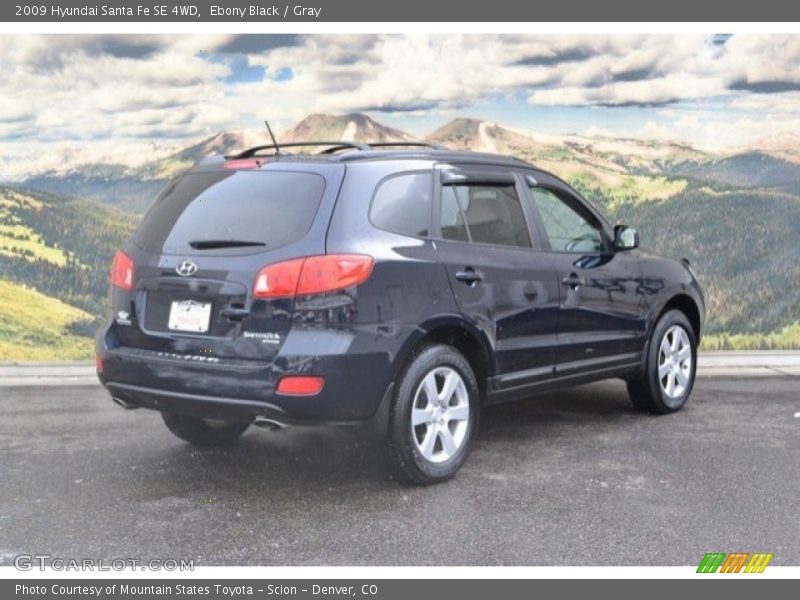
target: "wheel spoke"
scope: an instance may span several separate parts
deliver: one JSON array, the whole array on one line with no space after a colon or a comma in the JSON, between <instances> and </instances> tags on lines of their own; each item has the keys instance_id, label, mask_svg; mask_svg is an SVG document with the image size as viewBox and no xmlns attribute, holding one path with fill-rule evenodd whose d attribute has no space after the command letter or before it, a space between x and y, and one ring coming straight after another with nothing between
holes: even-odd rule
<instances>
[{"instance_id":1,"label":"wheel spoke","mask_svg":"<svg viewBox=\"0 0 800 600\"><path fill-rule=\"evenodd\" d=\"M679 363L683 363L686 360L691 357L691 347L687 344L680 349L677 354L677 359Z\"/></svg>"},{"instance_id":2,"label":"wheel spoke","mask_svg":"<svg viewBox=\"0 0 800 600\"><path fill-rule=\"evenodd\" d=\"M675 375L679 384L685 388L688 383L688 377L681 368L675 368Z\"/></svg>"},{"instance_id":3,"label":"wheel spoke","mask_svg":"<svg viewBox=\"0 0 800 600\"><path fill-rule=\"evenodd\" d=\"M665 391L670 397L673 393L675 382L675 377L674 373L671 369L667 377Z\"/></svg>"},{"instance_id":4,"label":"wheel spoke","mask_svg":"<svg viewBox=\"0 0 800 600\"><path fill-rule=\"evenodd\" d=\"M454 438L449 428L445 427L440 430L439 435L442 443L442 447L444 452L448 458L454 455L457 450L457 446Z\"/></svg>"},{"instance_id":5,"label":"wheel spoke","mask_svg":"<svg viewBox=\"0 0 800 600\"><path fill-rule=\"evenodd\" d=\"M452 397L455 392L457 387L461 380L459 375L455 371L451 371L446 374L444 385L438 398L446 404L450 403Z\"/></svg>"},{"instance_id":6,"label":"wheel spoke","mask_svg":"<svg viewBox=\"0 0 800 600\"><path fill-rule=\"evenodd\" d=\"M671 372L671 366L669 363L665 363L661 365L660 365L658 370L659 380L663 380L664 377Z\"/></svg>"},{"instance_id":7,"label":"wheel spoke","mask_svg":"<svg viewBox=\"0 0 800 600\"><path fill-rule=\"evenodd\" d=\"M426 430L425 435L419 447L420 451L426 459L431 460L433 456L433 452L437 435L436 428L432 426L428 426Z\"/></svg>"},{"instance_id":8,"label":"wheel spoke","mask_svg":"<svg viewBox=\"0 0 800 600\"><path fill-rule=\"evenodd\" d=\"M665 358L669 358L672 354L672 350L669 343L667 336L662 339L660 346L660 350L662 354L663 354Z\"/></svg>"},{"instance_id":9,"label":"wheel spoke","mask_svg":"<svg viewBox=\"0 0 800 600\"><path fill-rule=\"evenodd\" d=\"M438 392L436 378L434 372L431 372L424 378L423 383L424 388L427 399L428 405L431 405L437 402L438 396Z\"/></svg>"},{"instance_id":10,"label":"wheel spoke","mask_svg":"<svg viewBox=\"0 0 800 600\"><path fill-rule=\"evenodd\" d=\"M417 425L425 424L429 422L431 418L431 411L426 409L414 408L412 412L412 426L416 427Z\"/></svg>"},{"instance_id":11,"label":"wheel spoke","mask_svg":"<svg viewBox=\"0 0 800 600\"><path fill-rule=\"evenodd\" d=\"M677 350L678 348L678 334L677 330L673 330L671 333L671 337L670 348L673 355Z\"/></svg>"},{"instance_id":12,"label":"wheel spoke","mask_svg":"<svg viewBox=\"0 0 800 600\"><path fill-rule=\"evenodd\" d=\"M448 420L461 421L467 420L469 416L469 407L466 405L461 405L455 406L449 408L447 415Z\"/></svg>"}]
</instances>

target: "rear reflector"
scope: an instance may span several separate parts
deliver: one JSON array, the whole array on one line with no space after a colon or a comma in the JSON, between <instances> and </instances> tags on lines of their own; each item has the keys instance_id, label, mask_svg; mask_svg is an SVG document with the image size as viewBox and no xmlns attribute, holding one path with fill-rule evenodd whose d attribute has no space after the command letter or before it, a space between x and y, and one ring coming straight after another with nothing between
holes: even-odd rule
<instances>
[{"instance_id":1,"label":"rear reflector","mask_svg":"<svg viewBox=\"0 0 800 600\"><path fill-rule=\"evenodd\" d=\"M96 356L96 372L99 373L103 373L104 365L103 360L97 353Z\"/></svg>"},{"instance_id":2,"label":"rear reflector","mask_svg":"<svg viewBox=\"0 0 800 600\"><path fill-rule=\"evenodd\" d=\"M317 376L286 376L281 379L277 385L276 392L280 394L302 396L312 396L318 394L322 389L324 385L324 378Z\"/></svg>"},{"instance_id":3,"label":"rear reflector","mask_svg":"<svg viewBox=\"0 0 800 600\"><path fill-rule=\"evenodd\" d=\"M333 292L363 283L368 279L373 269L374 261L372 257L363 255L320 255L286 261L266 266L258 274L254 284L253 293L256 298L271 298L310 295Z\"/></svg>"},{"instance_id":4,"label":"rear reflector","mask_svg":"<svg viewBox=\"0 0 800 600\"><path fill-rule=\"evenodd\" d=\"M111 272L111 284L121 289L128 291L132 290L134 286L135 267L131 258L122 251L117 251L113 260Z\"/></svg>"}]
</instances>

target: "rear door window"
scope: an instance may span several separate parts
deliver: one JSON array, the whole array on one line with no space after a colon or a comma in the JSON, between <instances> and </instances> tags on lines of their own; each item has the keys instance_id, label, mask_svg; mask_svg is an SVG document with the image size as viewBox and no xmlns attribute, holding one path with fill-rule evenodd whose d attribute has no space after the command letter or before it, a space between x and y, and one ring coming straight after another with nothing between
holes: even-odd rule
<instances>
[{"instance_id":1,"label":"rear door window","mask_svg":"<svg viewBox=\"0 0 800 600\"><path fill-rule=\"evenodd\" d=\"M420 237L427 237L428 233L431 208L432 188L432 175L428 173L409 173L391 177L380 184L376 192L370 208L370 220L375 226L385 230L405 235Z\"/></svg>"},{"instance_id":2,"label":"rear door window","mask_svg":"<svg viewBox=\"0 0 800 600\"><path fill-rule=\"evenodd\" d=\"M310 229L319 207L325 187L325 179L319 175L310 173L271 171L214 171L188 174L176 179L164 190L145 217L135 236L136 244L148 251L170 254L187 254L204 243L223 242L252 242L254 247L242 246L239 251L273 249L301 239Z\"/></svg>"},{"instance_id":3,"label":"rear door window","mask_svg":"<svg viewBox=\"0 0 800 600\"><path fill-rule=\"evenodd\" d=\"M477 243L518 247L531 247L531 240L519 198L514 185L461 184L444 186L442 190L441 223L443 239L468 240Z\"/></svg>"}]
</instances>

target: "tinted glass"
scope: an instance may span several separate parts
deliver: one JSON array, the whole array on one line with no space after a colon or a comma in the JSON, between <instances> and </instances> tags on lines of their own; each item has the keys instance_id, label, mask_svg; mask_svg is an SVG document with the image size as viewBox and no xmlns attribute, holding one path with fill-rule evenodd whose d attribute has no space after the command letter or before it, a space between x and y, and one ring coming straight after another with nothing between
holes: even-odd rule
<instances>
[{"instance_id":1,"label":"tinted glass","mask_svg":"<svg viewBox=\"0 0 800 600\"><path fill-rule=\"evenodd\" d=\"M455 185L443 187L442 208L442 234L447 239L463 239L455 236L462 235L460 231L466 220L466 232L472 242L506 246L531 247L531 242L521 205L514 186L510 185ZM459 212L454 210L453 206L457 200Z\"/></svg>"},{"instance_id":2,"label":"tinted glass","mask_svg":"<svg viewBox=\"0 0 800 600\"><path fill-rule=\"evenodd\" d=\"M571 252L592 252L604 250L604 243L600 230L566 202L552 191L539 187L533 187L531 191L553 250Z\"/></svg>"},{"instance_id":3,"label":"tinted glass","mask_svg":"<svg viewBox=\"0 0 800 600\"><path fill-rule=\"evenodd\" d=\"M189 174L172 181L147 214L135 236L136 243L147 250L172 254L183 254L191 251L190 242L237 240L263 243L268 250L299 240L310 228L319 207L325 184L321 176L309 173L295 173L271 171L227 171Z\"/></svg>"},{"instance_id":4,"label":"tinted glass","mask_svg":"<svg viewBox=\"0 0 800 600\"><path fill-rule=\"evenodd\" d=\"M407 235L424 237L428 235L432 191L432 174L418 173L397 176L386 180L379 187L373 200L370 211L370 219L375 226L390 231Z\"/></svg>"}]
</instances>

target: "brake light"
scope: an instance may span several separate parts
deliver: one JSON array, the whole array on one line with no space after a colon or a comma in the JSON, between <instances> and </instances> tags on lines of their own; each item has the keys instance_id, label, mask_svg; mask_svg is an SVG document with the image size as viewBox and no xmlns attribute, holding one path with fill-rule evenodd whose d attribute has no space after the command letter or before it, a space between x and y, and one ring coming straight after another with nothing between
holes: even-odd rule
<instances>
[{"instance_id":1,"label":"brake light","mask_svg":"<svg viewBox=\"0 0 800 600\"><path fill-rule=\"evenodd\" d=\"M302 396L310 396L318 394L324 386L324 378L319 376L286 376L279 381L277 387L276 392L280 394Z\"/></svg>"},{"instance_id":2,"label":"brake light","mask_svg":"<svg viewBox=\"0 0 800 600\"><path fill-rule=\"evenodd\" d=\"M290 297L297 295L310 295L333 292L362 283L368 279L373 269L374 261L372 257L363 255L321 255L286 261L266 266L258 274L254 284L253 295L258 298Z\"/></svg>"},{"instance_id":3,"label":"brake light","mask_svg":"<svg viewBox=\"0 0 800 600\"><path fill-rule=\"evenodd\" d=\"M124 290L128 291L132 290L134 286L135 268L133 261L129 256L120 250L116 252L113 260L111 272L111 284Z\"/></svg>"},{"instance_id":4,"label":"brake light","mask_svg":"<svg viewBox=\"0 0 800 600\"><path fill-rule=\"evenodd\" d=\"M224 169L239 170L248 170L259 169L264 163L265 165L267 161L263 159L232 159L224 161Z\"/></svg>"}]
</instances>

